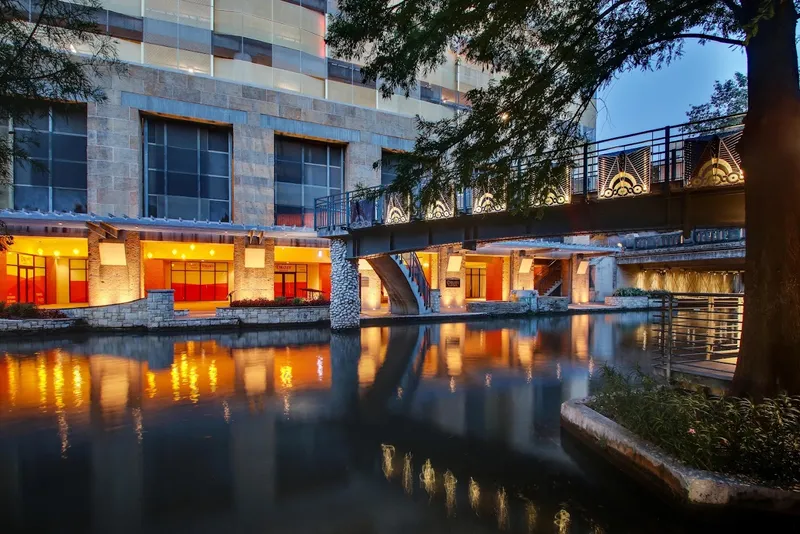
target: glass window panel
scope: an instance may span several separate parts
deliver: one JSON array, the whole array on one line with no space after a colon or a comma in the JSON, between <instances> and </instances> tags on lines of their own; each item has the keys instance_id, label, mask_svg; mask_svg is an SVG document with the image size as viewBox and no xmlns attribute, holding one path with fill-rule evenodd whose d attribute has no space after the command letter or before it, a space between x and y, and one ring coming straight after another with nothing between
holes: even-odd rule
<instances>
[{"instance_id":1,"label":"glass window panel","mask_svg":"<svg viewBox=\"0 0 800 534\"><path fill-rule=\"evenodd\" d=\"M16 136L16 143L18 148L25 151L29 158L49 158L49 151L50 147L49 138L49 134L45 132L40 132L20 131Z\"/></svg>"},{"instance_id":2,"label":"glass window panel","mask_svg":"<svg viewBox=\"0 0 800 534\"><path fill-rule=\"evenodd\" d=\"M285 162L277 160L275 164L275 178L276 182L291 183L298 184L302 183L302 164L291 162Z\"/></svg>"},{"instance_id":3,"label":"glass window panel","mask_svg":"<svg viewBox=\"0 0 800 534\"><path fill-rule=\"evenodd\" d=\"M208 141L207 149L214 151L228 153L229 151L229 131L225 129L215 128L209 128L207 137Z\"/></svg>"},{"instance_id":4,"label":"glass window panel","mask_svg":"<svg viewBox=\"0 0 800 534\"><path fill-rule=\"evenodd\" d=\"M47 160L30 160L30 161L15 159L14 180L15 184L26 185L34 185L45 186L49 185L49 174Z\"/></svg>"},{"instance_id":5,"label":"glass window panel","mask_svg":"<svg viewBox=\"0 0 800 534\"><path fill-rule=\"evenodd\" d=\"M286 138L277 138L276 154L276 158L280 160L300 162L302 161L303 143L299 141Z\"/></svg>"},{"instance_id":6,"label":"glass window panel","mask_svg":"<svg viewBox=\"0 0 800 534\"><path fill-rule=\"evenodd\" d=\"M53 106L53 131L66 133L81 134L85 135L87 131L86 109L81 106Z\"/></svg>"},{"instance_id":7,"label":"glass window panel","mask_svg":"<svg viewBox=\"0 0 800 534\"><path fill-rule=\"evenodd\" d=\"M76 189L65 189L53 188L53 211L60 211L82 213L87 213L87 191L84 189L80 190Z\"/></svg>"},{"instance_id":8,"label":"glass window panel","mask_svg":"<svg viewBox=\"0 0 800 534\"><path fill-rule=\"evenodd\" d=\"M149 195L148 204L148 215L155 217L166 217L165 202L165 197L162 195Z\"/></svg>"},{"instance_id":9,"label":"glass window panel","mask_svg":"<svg viewBox=\"0 0 800 534\"><path fill-rule=\"evenodd\" d=\"M289 48L283 46L275 45L272 49L272 66L294 72L301 72L301 51Z\"/></svg>"},{"instance_id":10,"label":"glass window panel","mask_svg":"<svg viewBox=\"0 0 800 534\"><path fill-rule=\"evenodd\" d=\"M329 147L330 153L330 165L334 167L341 167L343 164L342 158L343 154L343 147L337 145L333 145Z\"/></svg>"},{"instance_id":11,"label":"glass window panel","mask_svg":"<svg viewBox=\"0 0 800 534\"><path fill-rule=\"evenodd\" d=\"M167 194L188 197L198 197L198 176L195 174L188 174L167 172Z\"/></svg>"},{"instance_id":12,"label":"glass window panel","mask_svg":"<svg viewBox=\"0 0 800 534\"><path fill-rule=\"evenodd\" d=\"M166 127L167 133L167 145L170 147L197 149L197 133L198 129L194 125L178 122L169 122Z\"/></svg>"},{"instance_id":13,"label":"glass window panel","mask_svg":"<svg viewBox=\"0 0 800 534\"><path fill-rule=\"evenodd\" d=\"M315 186L327 187L328 183L328 177L327 179L328 169L326 166L318 165L312 165L308 164L304 166L305 173L304 184Z\"/></svg>"},{"instance_id":14,"label":"glass window panel","mask_svg":"<svg viewBox=\"0 0 800 534\"><path fill-rule=\"evenodd\" d=\"M201 160L200 173L203 174L223 176L229 176L230 172L230 165L227 153L213 152L201 152L200 156Z\"/></svg>"},{"instance_id":15,"label":"glass window panel","mask_svg":"<svg viewBox=\"0 0 800 534\"><path fill-rule=\"evenodd\" d=\"M341 169L337 167L330 167L330 185L331 189L342 189L342 176Z\"/></svg>"},{"instance_id":16,"label":"glass window panel","mask_svg":"<svg viewBox=\"0 0 800 534\"><path fill-rule=\"evenodd\" d=\"M261 65L268 66L272 66L273 62L273 49L271 43L267 43L253 39L249 39L245 38L243 44L243 49L245 54L250 57L252 62Z\"/></svg>"},{"instance_id":17,"label":"glass window panel","mask_svg":"<svg viewBox=\"0 0 800 534\"><path fill-rule=\"evenodd\" d=\"M164 123L151 121L148 124L148 142L163 145L165 140L164 136L165 132L165 127Z\"/></svg>"},{"instance_id":18,"label":"glass window panel","mask_svg":"<svg viewBox=\"0 0 800 534\"><path fill-rule=\"evenodd\" d=\"M230 181L226 178L221 178L205 176L201 176L201 185L200 196L207 199L228 200L229 196L229 187Z\"/></svg>"},{"instance_id":19,"label":"glass window panel","mask_svg":"<svg viewBox=\"0 0 800 534\"><path fill-rule=\"evenodd\" d=\"M32 210L49 211L49 187L16 186L14 189L14 208L18 210Z\"/></svg>"},{"instance_id":20,"label":"glass window panel","mask_svg":"<svg viewBox=\"0 0 800 534\"><path fill-rule=\"evenodd\" d=\"M179 218L191 220L198 218L198 201L196 197L192 198L168 195L166 198L167 210L167 217L172 218Z\"/></svg>"},{"instance_id":21,"label":"glass window panel","mask_svg":"<svg viewBox=\"0 0 800 534\"><path fill-rule=\"evenodd\" d=\"M148 151L148 168L152 169L156 169L163 170L165 167L164 155L165 151L163 145L149 144L147 149Z\"/></svg>"},{"instance_id":22,"label":"glass window panel","mask_svg":"<svg viewBox=\"0 0 800 534\"><path fill-rule=\"evenodd\" d=\"M52 134L52 157L57 160L78 161L86 161L86 150L87 142L86 137L74 135L66 135Z\"/></svg>"},{"instance_id":23,"label":"glass window panel","mask_svg":"<svg viewBox=\"0 0 800 534\"><path fill-rule=\"evenodd\" d=\"M209 201L209 211L208 220L223 222L230 222L230 205L228 201Z\"/></svg>"},{"instance_id":24,"label":"glass window panel","mask_svg":"<svg viewBox=\"0 0 800 534\"><path fill-rule=\"evenodd\" d=\"M166 190L165 178L165 174L163 171L151 170L148 173L148 192L151 194L165 194Z\"/></svg>"},{"instance_id":25,"label":"glass window panel","mask_svg":"<svg viewBox=\"0 0 800 534\"><path fill-rule=\"evenodd\" d=\"M302 206L302 185L290 184L278 182L276 185L276 191L275 196L277 204L288 206Z\"/></svg>"},{"instance_id":26,"label":"glass window panel","mask_svg":"<svg viewBox=\"0 0 800 534\"><path fill-rule=\"evenodd\" d=\"M315 204L315 199L324 197L328 195L328 190L326 187L322 187L304 186L305 190L304 203L305 207L313 209Z\"/></svg>"},{"instance_id":27,"label":"glass window panel","mask_svg":"<svg viewBox=\"0 0 800 534\"><path fill-rule=\"evenodd\" d=\"M326 145L316 144L307 144L305 148L305 162L325 165L327 164L328 148Z\"/></svg>"},{"instance_id":28,"label":"glass window panel","mask_svg":"<svg viewBox=\"0 0 800 534\"><path fill-rule=\"evenodd\" d=\"M353 71L352 66L346 63L336 61L329 59L328 62L328 79L344 82L349 84L353 82Z\"/></svg>"},{"instance_id":29,"label":"glass window panel","mask_svg":"<svg viewBox=\"0 0 800 534\"><path fill-rule=\"evenodd\" d=\"M216 263L216 269L218 272L221 271L227 272L228 270L228 264L226 263Z\"/></svg>"},{"instance_id":30,"label":"glass window panel","mask_svg":"<svg viewBox=\"0 0 800 534\"><path fill-rule=\"evenodd\" d=\"M168 171L188 173L198 173L198 151L194 149L167 147L167 167Z\"/></svg>"},{"instance_id":31,"label":"glass window panel","mask_svg":"<svg viewBox=\"0 0 800 534\"><path fill-rule=\"evenodd\" d=\"M51 185L55 187L78 188L86 190L87 186L87 167L85 162L55 161L53 165L52 180Z\"/></svg>"}]
</instances>

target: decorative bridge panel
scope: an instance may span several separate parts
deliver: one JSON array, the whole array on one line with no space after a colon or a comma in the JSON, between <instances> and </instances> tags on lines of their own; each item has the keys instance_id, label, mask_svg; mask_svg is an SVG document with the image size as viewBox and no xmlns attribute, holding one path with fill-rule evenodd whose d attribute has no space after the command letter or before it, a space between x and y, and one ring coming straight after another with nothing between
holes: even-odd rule
<instances>
[{"instance_id":1,"label":"decorative bridge panel","mask_svg":"<svg viewBox=\"0 0 800 534\"><path fill-rule=\"evenodd\" d=\"M598 158L599 193L597 198L604 199L627 197L645 194L649 192L650 185L651 163L651 147L644 147L638 149L600 156Z\"/></svg>"},{"instance_id":2,"label":"decorative bridge panel","mask_svg":"<svg viewBox=\"0 0 800 534\"><path fill-rule=\"evenodd\" d=\"M553 206L569 204L571 202L572 186L572 168L567 166L560 166L553 169L553 172L557 174L555 182L551 191L547 193L543 201L533 200L534 207Z\"/></svg>"},{"instance_id":3,"label":"decorative bridge panel","mask_svg":"<svg viewBox=\"0 0 800 534\"><path fill-rule=\"evenodd\" d=\"M432 205L427 207L425 213L425 220L434 220L451 218L455 216L456 212L456 200L454 195L450 194L440 194Z\"/></svg>"},{"instance_id":4,"label":"decorative bridge panel","mask_svg":"<svg viewBox=\"0 0 800 534\"><path fill-rule=\"evenodd\" d=\"M482 214L502 212L506 210L506 203L503 199L502 193L494 193L481 191L477 189L473 191L472 214Z\"/></svg>"},{"instance_id":5,"label":"decorative bridge panel","mask_svg":"<svg viewBox=\"0 0 800 534\"><path fill-rule=\"evenodd\" d=\"M384 223L389 225L407 223L411 220L409 196L401 193L387 193L384 197L385 214L383 214L384 218Z\"/></svg>"},{"instance_id":6,"label":"decorative bridge panel","mask_svg":"<svg viewBox=\"0 0 800 534\"><path fill-rule=\"evenodd\" d=\"M741 165L741 158L737 150L737 146L742 136L743 130L721 134L717 134L686 140L684 150L687 169L687 179L684 187L691 188L701 188L734 185L738 185L744 183L744 175Z\"/></svg>"}]
</instances>

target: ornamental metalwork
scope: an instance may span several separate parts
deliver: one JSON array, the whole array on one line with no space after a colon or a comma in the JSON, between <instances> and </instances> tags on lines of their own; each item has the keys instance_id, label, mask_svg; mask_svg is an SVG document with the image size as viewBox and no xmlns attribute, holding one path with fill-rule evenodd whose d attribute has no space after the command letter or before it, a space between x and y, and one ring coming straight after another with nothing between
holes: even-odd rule
<instances>
[{"instance_id":1,"label":"ornamental metalwork","mask_svg":"<svg viewBox=\"0 0 800 534\"><path fill-rule=\"evenodd\" d=\"M684 147L684 156L686 161L687 177L685 188L698 188L736 185L744 183L744 174L741 164L741 158L737 150L737 146L742 136L743 130L723 134L718 134L687 140Z\"/></svg>"},{"instance_id":2,"label":"ornamental metalwork","mask_svg":"<svg viewBox=\"0 0 800 534\"><path fill-rule=\"evenodd\" d=\"M386 211L384 219L385 224L400 224L410 222L410 214L408 196L402 193L385 193L385 201Z\"/></svg>"},{"instance_id":3,"label":"ornamental metalwork","mask_svg":"<svg viewBox=\"0 0 800 534\"><path fill-rule=\"evenodd\" d=\"M649 191L651 167L651 151L649 146L638 149L607 155L598 156L598 169L599 184L598 198L604 199L628 197L645 194Z\"/></svg>"},{"instance_id":4,"label":"ornamental metalwork","mask_svg":"<svg viewBox=\"0 0 800 534\"><path fill-rule=\"evenodd\" d=\"M502 197L502 193L493 193L476 190L473 193L472 214L483 214L501 212L506 210L506 204Z\"/></svg>"},{"instance_id":5,"label":"ornamental metalwork","mask_svg":"<svg viewBox=\"0 0 800 534\"><path fill-rule=\"evenodd\" d=\"M455 200L454 195L439 194L435 201L425 209L425 220L435 220L455 217Z\"/></svg>"},{"instance_id":6,"label":"ornamental metalwork","mask_svg":"<svg viewBox=\"0 0 800 534\"><path fill-rule=\"evenodd\" d=\"M567 166L562 167L560 166L553 169L552 173L557 173L556 177L557 181L546 195L543 201L535 200L533 203L534 207L564 205L571 202L572 182L572 169Z\"/></svg>"}]
</instances>

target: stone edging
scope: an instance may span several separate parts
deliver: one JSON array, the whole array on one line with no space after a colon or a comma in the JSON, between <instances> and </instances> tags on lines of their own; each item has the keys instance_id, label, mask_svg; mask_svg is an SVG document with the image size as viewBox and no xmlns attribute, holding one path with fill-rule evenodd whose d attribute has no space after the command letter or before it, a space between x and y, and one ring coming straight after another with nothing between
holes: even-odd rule
<instances>
[{"instance_id":1,"label":"stone edging","mask_svg":"<svg viewBox=\"0 0 800 534\"><path fill-rule=\"evenodd\" d=\"M688 506L706 508L743 507L775 512L800 514L800 493L748 484L731 477L687 467L648 442L641 439L620 425L585 405L587 398L564 402L561 406L561 422L563 428L629 473L646 481L658 489Z\"/></svg>"}]
</instances>

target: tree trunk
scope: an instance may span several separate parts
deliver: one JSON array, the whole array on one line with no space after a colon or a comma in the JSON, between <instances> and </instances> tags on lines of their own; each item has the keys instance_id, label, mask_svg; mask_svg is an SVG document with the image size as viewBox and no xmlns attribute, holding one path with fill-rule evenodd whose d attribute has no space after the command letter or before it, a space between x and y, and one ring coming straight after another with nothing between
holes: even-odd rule
<instances>
[{"instance_id":1,"label":"tree trunk","mask_svg":"<svg viewBox=\"0 0 800 534\"><path fill-rule=\"evenodd\" d=\"M759 21L757 31L747 45L749 103L744 135L740 147L745 178L746 233L745 307L741 349L732 388L733 393L758 400L785 391L791 394L800 394L800 204L800 90L798 84L798 62L795 40L796 15L793 2L786 0L772 0L776 11L772 17ZM753 7L763 0L753 0Z\"/></svg>"}]
</instances>

